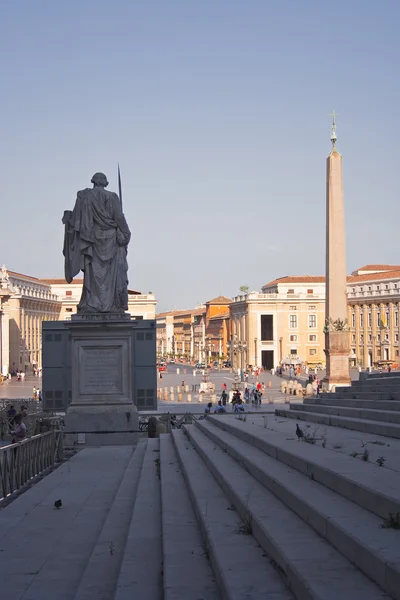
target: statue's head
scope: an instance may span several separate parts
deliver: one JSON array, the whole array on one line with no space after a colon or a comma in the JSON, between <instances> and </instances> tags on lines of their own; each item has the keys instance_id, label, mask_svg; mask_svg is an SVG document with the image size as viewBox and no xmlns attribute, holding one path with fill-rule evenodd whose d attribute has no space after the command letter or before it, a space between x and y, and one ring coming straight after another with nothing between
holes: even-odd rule
<instances>
[{"instance_id":1,"label":"statue's head","mask_svg":"<svg viewBox=\"0 0 400 600\"><path fill-rule=\"evenodd\" d=\"M105 174L99 172L94 174L91 180L91 182L95 185L93 186L107 187L109 182L108 181L105 175Z\"/></svg>"}]
</instances>

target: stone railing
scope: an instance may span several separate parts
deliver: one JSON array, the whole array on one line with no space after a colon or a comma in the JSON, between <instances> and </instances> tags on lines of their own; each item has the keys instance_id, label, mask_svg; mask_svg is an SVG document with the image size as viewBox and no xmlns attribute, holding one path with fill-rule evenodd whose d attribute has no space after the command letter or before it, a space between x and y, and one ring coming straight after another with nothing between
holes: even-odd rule
<instances>
[{"instance_id":1,"label":"stone railing","mask_svg":"<svg viewBox=\"0 0 400 600\"><path fill-rule=\"evenodd\" d=\"M63 452L62 439L62 432L58 430L54 430L46 433L34 436L17 443L2 447L0 447L0 502L4 502L10 496L22 488L36 477L44 473L62 459Z\"/></svg>"}]
</instances>

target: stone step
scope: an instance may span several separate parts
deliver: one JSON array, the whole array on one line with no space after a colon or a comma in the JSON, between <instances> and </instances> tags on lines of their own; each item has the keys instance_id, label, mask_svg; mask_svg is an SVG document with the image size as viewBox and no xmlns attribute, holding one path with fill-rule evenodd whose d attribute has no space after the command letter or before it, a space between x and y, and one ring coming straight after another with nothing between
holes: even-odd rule
<instances>
[{"instance_id":1,"label":"stone step","mask_svg":"<svg viewBox=\"0 0 400 600\"><path fill-rule=\"evenodd\" d=\"M253 537L246 529L246 525L240 518L223 491L193 446L181 430L174 430L172 433L175 446L177 450L183 474L187 484L192 504L196 513L203 537L205 547L209 556L223 598L234 600L257 600L261 598L276 598L282 600L290 600L294 597L286 588L278 571L269 561Z\"/></svg>"},{"instance_id":2,"label":"stone step","mask_svg":"<svg viewBox=\"0 0 400 600\"><path fill-rule=\"evenodd\" d=\"M334 393L324 393L320 394L321 397L328 398L328 397L348 399L360 399L382 401L389 401L391 400L396 401L400 401L400 393L391 391L391 392L380 391L374 392L375 391L364 390L366 391L350 388L343 388L343 391L338 391Z\"/></svg>"},{"instance_id":3,"label":"stone step","mask_svg":"<svg viewBox=\"0 0 400 600\"><path fill-rule=\"evenodd\" d=\"M400 411L400 402L396 401L382 400L354 399L350 399L337 398L331 395L327 395L326 397L318 398L304 398L304 405L311 406L317 405L330 406L337 406L372 409L394 411Z\"/></svg>"},{"instance_id":4,"label":"stone step","mask_svg":"<svg viewBox=\"0 0 400 600\"><path fill-rule=\"evenodd\" d=\"M159 462L160 458L159 445L159 439L148 439L132 517L129 527L126 544L120 568L114 600L130 600L135 597L141 600L163 600L161 516L160 473Z\"/></svg>"},{"instance_id":5,"label":"stone step","mask_svg":"<svg viewBox=\"0 0 400 600\"><path fill-rule=\"evenodd\" d=\"M335 415L360 419L379 421L389 423L400 424L400 411L392 411L376 409L357 408L353 407L329 405L329 406L320 405L294 404L290 404L290 409L296 411L305 412L310 411L314 413L318 413L330 415Z\"/></svg>"},{"instance_id":6,"label":"stone step","mask_svg":"<svg viewBox=\"0 0 400 600\"><path fill-rule=\"evenodd\" d=\"M383 469L375 465L361 461L346 455L332 451L321 453L321 449L307 443L300 443L296 440L287 440L285 436L280 433L241 421L229 416L212 416L207 418L212 424L261 450L266 454L280 461L333 491L339 491L342 496L364 508L383 518L387 518L390 512L395 514L400 511L400 482L389 469ZM290 416L296 416L293 411ZM295 434L295 425L292 432Z\"/></svg>"},{"instance_id":7,"label":"stone step","mask_svg":"<svg viewBox=\"0 0 400 600\"><path fill-rule=\"evenodd\" d=\"M1 597L10 600L42 600L47 597L59 600L73 600L82 577L110 510L132 455L132 447L109 447L104 448L85 448L1 511L1 517L15 523L14 527L3 536L0 542L0 565ZM54 509L54 501L62 499L62 509ZM42 496L41 488L46 490L46 494ZM25 513L21 519L21 506Z\"/></svg>"},{"instance_id":8,"label":"stone step","mask_svg":"<svg viewBox=\"0 0 400 600\"><path fill-rule=\"evenodd\" d=\"M357 379L352 383L357 383L372 384L383 385L392 383L395 384L400 384L400 374L397 370L397 372L391 373L390 376L381 374L378 376Z\"/></svg>"},{"instance_id":9,"label":"stone step","mask_svg":"<svg viewBox=\"0 0 400 600\"><path fill-rule=\"evenodd\" d=\"M121 562L125 547L129 524L131 520L140 476L147 444L146 440L140 440L136 448L132 451L132 455L114 500L87 565L74 600L93 600L93 598L101 598L101 600L113 600Z\"/></svg>"},{"instance_id":10,"label":"stone step","mask_svg":"<svg viewBox=\"0 0 400 600\"><path fill-rule=\"evenodd\" d=\"M391 371L391 373L384 373L376 374L378 373L372 374L368 374L366 378L362 376L361 375L360 380L371 380L373 381L378 379L379 380L385 379L390 381L394 379L400 381L400 374L399 370L395 370L397 371Z\"/></svg>"},{"instance_id":11,"label":"stone step","mask_svg":"<svg viewBox=\"0 0 400 600\"><path fill-rule=\"evenodd\" d=\"M332 415L326 415L312 411L314 407L310 407L310 410L304 411L285 409L276 409L275 414L282 417L286 417L295 419L299 419L321 424L330 425L363 432L370 434L386 436L387 437L400 438L400 425L375 421L367 419L360 419L349 417L344 417Z\"/></svg>"},{"instance_id":12,"label":"stone step","mask_svg":"<svg viewBox=\"0 0 400 600\"><path fill-rule=\"evenodd\" d=\"M240 464L261 484L283 502L301 518L390 595L400 600L400 548L398 531L386 530L380 527L382 522L380 518L299 472L289 469L282 463L266 455L262 451L218 428L207 421L201 421L198 426L202 432Z\"/></svg>"},{"instance_id":13,"label":"stone step","mask_svg":"<svg viewBox=\"0 0 400 600\"><path fill-rule=\"evenodd\" d=\"M163 560L164 600L185 600L189 598L206 598L210 600L220 600L220 596L213 572L205 550L195 514L180 467L178 457L170 434L160 435L161 493Z\"/></svg>"},{"instance_id":14,"label":"stone step","mask_svg":"<svg viewBox=\"0 0 400 600\"><path fill-rule=\"evenodd\" d=\"M199 426L184 426L192 442L241 518L246 521L253 536L280 571L288 587L299 600L354 600L354 598L379 599L387 598L386 594L291 510L266 489L235 460L204 435Z\"/></svg>"},{"instance_id":15,"label":"stone step","mask_svg":"<svg viewBox=\"0 0 400 600\"><path fill-rule=\"evenodd\" d=\"M382 393L390 393L399 394L400 386L399 384L383 384L379 385L373 384L368 384L368 385L363 382L357 382L351 386L342 387L336 388L336 393L342 393L346 394L352 391L359 392Z\"/></svg>"}]
</instances>

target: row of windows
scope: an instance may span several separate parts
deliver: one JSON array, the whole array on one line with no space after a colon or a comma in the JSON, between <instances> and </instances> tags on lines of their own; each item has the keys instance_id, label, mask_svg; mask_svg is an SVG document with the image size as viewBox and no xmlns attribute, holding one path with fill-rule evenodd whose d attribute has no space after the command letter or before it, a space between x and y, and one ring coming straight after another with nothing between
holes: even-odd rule
<instances>
[{"instance_id":1,"label":"row of windows","mask_svg":"<svg viewBox=\"0 0 400 600\"><path fill-rule=\"evenodd\" d=\"M389 284L385 284L383 288L382 286L382 289L389 290ZM378 291L380 291L381 287L380 285L376 285L375 288ZM372 291L373 287L374 286L367 286L368 291ZM360 287L359 290L360 292L364 292L364 287ZM394 283L394 289L397 289L397 283ZM353 294L356 290L356 289L354 286L352 289Z\"/></svg>"},{"instance_id":2,"label":"row of windows","mask_svg":"<svg viewBox=\"0 0 400 600\"><path fill-rule=\"evenodd\" d=\"M298 355L297 348L291 348L290 354L293 356L297 356ZM309 355L316 355L317 353L317 349L313 348L310 348L309 351Z\"/></svg>"},{"instance_id":3,"label":"row of windows","mask_svg":"<svg viewBox=\"0 0 400 600\"><path fill-rule=\"evenodd\" d=\"M317 317L315 314L312 314L308 315L308 327L311 328L316 328L317 324ZM298 326L298 319L296 314L291 314L289 317L289 324L290 328L297 328Z\"/></svg>"},{"instance_id":4,"label":"row of windows","mask_svg":"<svg viewBox=\"0 0 400 600\"><path fill-rule=\"evenodd\" d=\"M293 289L288 289L287 292L287 294L294 294L295 292L295 290ZM315 292L314 291L313 289L307 289L307 294L311 295Z\"/></svg>"},{"instance_id":5,"label":"row of windows","mask_svg":"<svg viewBox=\"0 0 400 600\"><path fill-rule=\"evenodd\" d=\"M399 334L396 333L394 336L394 341L397 342L399 341ZM368 334L368 342L372 342L373 341L372 337L373 338L372 334ZM364 342L364 335L362 332L360 335L360 342ZM390 334L386 333L383 339L390 341L389 340L389 335ZM381 335L377 334L376 339L379 343L381 340ZM356 341L356 334L352 334L352 342Z\"/></svg>"},{"instance_id":6,"label":"row of windows","mask_svg":"<svg viewBox=\"0 0 400 600\"><path fill-rule=\"evenodd\" d=\"M308 336L308 340L311 342L316 342L317 340L317 335L315 334L311 334ZM290 342L296 342L298 341L298 337L297 334L293 334L295 335L290 335L289 338Z\"/></svg>"},{"instance_id":7,"label":"row of windows","mask_svg":"<svg viewBox=\"0 0 400 600\"><path fill-rule=\"evenodd\" d=\"M295 311L299 308L295 305L290 305L288 310ZM316 310L316 305L309 305L308 308L308 310Z\"/></svg>"},{"instance_id":8,"label":"row of windows","mask_svg":"<svg viewBox=\"0 0 400 600\"><path fill-rule=\"evenodd\" d=\"M384 315L385 322L382 324L386 327L390 327L390 313L388 310ZM376 326L380 327L382 322L381 319L381 313L377 311L376 316ZM397 327L399 326L399 313L396 311L394 314L394 326ZM372 327L372 312L367 313L367 323L368 327ZM360 328L364 328L364 313L360 312L359 319ZM355 317L357 316L353 312L351 316L352 322L352 327L355 328Z\"/></svg>"}]
</instances>

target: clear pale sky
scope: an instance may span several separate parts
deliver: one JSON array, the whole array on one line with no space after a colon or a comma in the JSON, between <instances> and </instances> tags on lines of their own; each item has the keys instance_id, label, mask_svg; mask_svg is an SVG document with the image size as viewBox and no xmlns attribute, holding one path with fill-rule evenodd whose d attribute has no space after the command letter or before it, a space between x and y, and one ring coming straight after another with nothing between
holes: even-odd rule
<instances>
[{"instance_id":1,"label":"clear pale sky","mask_svg":"<svg viewBox=\"0 0 400 600\"><path fill-rule=\"evenodd\" d=\"M399 198L396 178L399 135L400 80L399 75L400 43L399 39L400 3L396 0L338 0L329 3L316 0L70 0L0 0L1 110L0 156L2 177L0 259L11 270L39 277L63 277L63 210L73 207L77 190L88 186L94 171L106 172L112 190L117 191L117 162L121 165L124 211L133 234L128 256L130 288L156 293L160 310L195 306L220 294L233 296L244 283L257 290L273 278L290 274L324 274L325 246L325 159L330 150L330 111L337 111L338 148L343 156L348 272L367 263L399 263Z\"/></svg>"}]
</instances>

